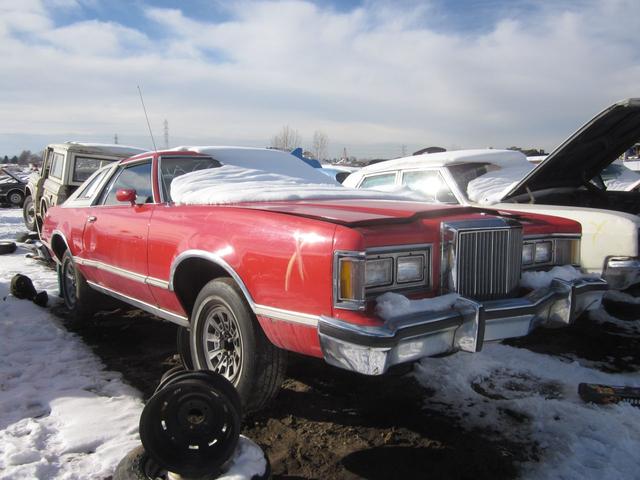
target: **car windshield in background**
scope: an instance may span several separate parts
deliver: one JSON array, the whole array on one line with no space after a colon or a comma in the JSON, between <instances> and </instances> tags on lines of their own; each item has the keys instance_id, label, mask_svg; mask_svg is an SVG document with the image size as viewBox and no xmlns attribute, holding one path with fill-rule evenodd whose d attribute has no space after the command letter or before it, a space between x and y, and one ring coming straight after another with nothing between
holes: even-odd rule
<instances>
[{"instance_id":1,"label":"car windshield in background","mask_svg":"<svg viewBox=\"0 0 640 480\"><path fill-rule=\"evenodd\" d=\"M212 168L222 167L221 163L209 157L187 156L189 157L160 157L160 167L162 183L163 198L170 198L170 190L171 182L176 178L187 173Z\"/></svg>"},{"instance_id":2,"label":"car windshield in background","mask_svg":"<svg viewBox=\"0 0 640 480\"><path fill-rule=\"evenodd\" d=\"M76 156L73 173L73 182L84 182L97 170L101 167L112 162L109 160L80 156Z\"/></svg>"},{"instance_id":3,"label":"car windshield in background","mask_svg":"<svg viewBox=\"0 0 640 480\"><path fill-rule=\"evenodd\" d=\"M488 163L467 163L465 164L457 164L449 165L448 167L461 192L466 196L467 194L467 189L469 182L491 171L496 171L499 167Z\"/></svg>"}]
</instances>

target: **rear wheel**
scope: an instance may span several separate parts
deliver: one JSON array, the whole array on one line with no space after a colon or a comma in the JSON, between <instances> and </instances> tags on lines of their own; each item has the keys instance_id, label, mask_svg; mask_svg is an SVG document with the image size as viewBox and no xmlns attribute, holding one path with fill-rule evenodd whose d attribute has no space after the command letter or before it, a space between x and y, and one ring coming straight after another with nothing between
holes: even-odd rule
<instances>
[{"instance_id":1,"label":"rear wheel","mask_svg":"<svg viewBox=\"0 0 640 480\"><path fill-rule=\"evenodd\" d=\"M100 300L100 295L89 287L82 273L77 269L71 253L67 250L63 256L61 266L58 270L60 278L59 283L63 300L67 309L71 315L71 319L75 322L83 320L90 317L97 311Z\"/></svg>"},{"instance_id":2,"label":"rear wheel","mask_svg":"<svg viewBox=\"0 0 640 480\"><path fill-rule=\"evenodd\" d=\"M215 371L229 380L237 388L245 411L255 411L261 409L276 395L283 380L286 367L286 352L276 347L267 339L248 305L233 280L228 277L209 281L198 294L192 313L190 343L194 369L203 369Z\"/></svg>"},{"instance_id":3,"label":"rear wheel","mask_svg":"<svg viewBox=\"0 0 640 480\"><path fill-rule=\"evenodd\" d=\"M24 199L24 195L21 191L17 190L16 190L9 192L7 196L8 202L14 206L19 207L23 206Z\"/></svg>"},{"instance_id":4,"label":"rear wheel","mask_svg":"<svg viewBox=\"0 0 640 480\"><path fill-rule=\"evenodd\" d=\"M32 198L29 194L24 200L23 207L23 216L24 222L26 226L29 231L36 231L36 219L35 206Z\"/></svg>"}]
</instances>

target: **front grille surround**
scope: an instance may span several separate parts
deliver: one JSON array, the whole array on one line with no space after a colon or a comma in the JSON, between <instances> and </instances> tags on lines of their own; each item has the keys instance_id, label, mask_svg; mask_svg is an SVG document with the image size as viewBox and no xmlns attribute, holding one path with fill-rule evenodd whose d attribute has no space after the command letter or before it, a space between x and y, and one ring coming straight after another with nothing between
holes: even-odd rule
<instances>
[{"instance_id":1,"label":"front grille surround","mask_svg":"<svg viewBox=\"0 0 640 480\"><path fill-rule=\"evenodd\" d=\"M493 218L446 223L442 224L442 245L441 286L442 292L455 292L465 297L477 300L489 300L513 296L518 288L522 267L522 250L523 236L521 224L513 220L499 217Z\"/></svg>"}]
</instances>

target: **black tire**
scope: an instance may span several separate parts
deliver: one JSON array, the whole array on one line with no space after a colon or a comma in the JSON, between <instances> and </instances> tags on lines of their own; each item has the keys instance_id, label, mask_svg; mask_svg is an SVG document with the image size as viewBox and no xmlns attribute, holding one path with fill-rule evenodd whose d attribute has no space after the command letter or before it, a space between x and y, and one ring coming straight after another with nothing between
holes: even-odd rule
<instances>
[{"instance_id":1,"label":"black tire","mask_svg":"<svg viewBox=\"0 0 640 480\"><path fill-rule=\"evenodd\" d=\"M178 326L177 330L176 339L176 344L177 352L185 369L190 370L194 370L194 367L191 355L190 340L190 333L188 329L184 327Z\"/></svg>"},{"instance_id":2,"label":"black tire","mask_svg":"<svg viewBox=\"0 0 640 480\"><path fill-rule=\"evenodd\" d=\"M6 197L9 203L14 206L17 207L22 207L25 197L24 193L19 190L15 190L8 192L8 193Z\"/></svg>"},{"instance_id":3,"label":"black tire","mask_svg":"<svg viewBox=\"0 0 640 480\"><path fill-rule=\"evenodd\" d=\"M221 278L210 281L202 288L195 302L191 317L191 327L190 342L194 369L212 370L219 373L232 382L238 391L245 412L253 412L264 408L277 393L283 381L286 368L286 352L274 346L266 337L249 306L234 281L229 278ZM212 322L216 323L223 331L218 336L218 340L207 340L207 334L211 332L216 335ZM217 358L209 359L209 352L219 351ZM217 348L214 342L218 342Z\"/></svg>"},{"instance_id":4,"label":"black tire","mask_svg":"<svg viewBox=\"0 0 640 480\"><path fill-rule=\"evenodd\" d=\"M10 254L16 251L17 247L15 242L9 241L0 241L0 255L9 254Z\"/></svg>"},{"instance_id":5,"label":"black tire","mask_svg":"<svg viewBox=\"0 0 640 480\"><path fill-rule=\"evenodd\" d=\"M29 195L24 199L23 206L23 218L26 228L30 231L36 231L36 218L35 205L31 196Z\"/></svg>"},{"instance_id":6,"label":"black tire","mask_svg":"<svg viewBox=\"0 0 640 480\"><path fill-rule=\"evenodd\" d=\"M90 288L81 272L77 269L71 253L67 250L63 255L61 267L58 271L61 294L72 321L79 322L91 317L99 308L101 301L100 294Z\"/></svg>"},{"instance_id":7,"label":"black tire","mask_svg":"<svg viewBox=\"0 0 640 480\"><path fill-rule=\"evenodd\" d=\"M142 445L140 445L129 452L118 464L112 478L114 480L154 480L158 478L166 478L166 470L162 469L148 454Z\"/></svg>"}]
</instances>

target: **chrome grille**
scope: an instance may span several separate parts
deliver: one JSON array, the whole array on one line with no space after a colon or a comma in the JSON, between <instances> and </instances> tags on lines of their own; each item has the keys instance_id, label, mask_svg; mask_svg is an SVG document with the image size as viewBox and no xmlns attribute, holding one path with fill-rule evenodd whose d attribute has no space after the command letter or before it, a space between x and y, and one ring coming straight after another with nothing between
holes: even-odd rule
<instances>
[{"instance_id":1,"label":"chrome grille","mask_svg":"<svg viewBox=\"0 0 640 480\"><path fill-rule=\"evenodd\" d=\"M467 222L459 222L443 225L443 268L442 287L447 290L456 292L466 297L479 300L488 300L507 297L514 293L519 283L522 264L522 229L520 223L499 219L487 219L483 221Z\"/></svg>"}]
</instances>

